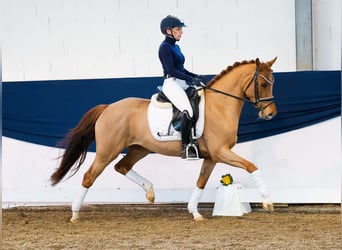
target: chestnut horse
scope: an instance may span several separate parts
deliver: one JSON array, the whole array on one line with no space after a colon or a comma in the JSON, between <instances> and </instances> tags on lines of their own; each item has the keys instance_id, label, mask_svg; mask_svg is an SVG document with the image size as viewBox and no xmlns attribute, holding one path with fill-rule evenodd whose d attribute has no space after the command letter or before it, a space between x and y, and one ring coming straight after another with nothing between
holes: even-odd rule
<instances>
[{"instance_id":1,"label":"chestnut horse","mask_svg":"<svg viewBox=\"0 0 342 250\"><path fill-rule=\"evenodd\" d=\"M84 161L90 144L96 139L96 155L94 161L84 175L80 192L72 204L72 223L79 219L79 211L89 188L109 163L116 159L123 149L128 148L127 154L115 165L115 170L133 181L146 191L146 199L153 204L155 197L152 183L136 172L132 168L134 164L152 152L170 156L180 156L181 142L177 141L160 142L154 139L149 131L147 116L147 110L150 100L138 98L125 98L109 105L98 105L87 112L76 127L70 131L65 139L66 145L59 168L51 175L52 185L57 185L70 170L73 174L77 172ZM273 211L273 205L269 194L260 171L255 165L230 150L237 142L237 134L240 114L245 101L254 105L259 110L258 117L268 120L272 119L277 112L272 93L274 80L271 67L277 58L265 63L257 60L238 62L228 67L210 81L204 90L205 100L205 115L203 135L198 139L199 147L203 161L197 183L188 204L188 209L196 221L203 219L197 208L201 195L210 175L214 168L216 163L224 163L246 170L254 181L263 199L263 206L266 211Z\"/></svg>"}]
</instances>

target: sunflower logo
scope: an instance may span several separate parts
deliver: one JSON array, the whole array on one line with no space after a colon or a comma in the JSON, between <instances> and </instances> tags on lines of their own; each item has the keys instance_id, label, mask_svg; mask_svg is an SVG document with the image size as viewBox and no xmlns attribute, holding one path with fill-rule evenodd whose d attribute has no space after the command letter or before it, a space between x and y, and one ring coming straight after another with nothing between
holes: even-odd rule
<instances>
[{"instance_id":1,"label":"sunflower logo","mask_svg":"<svg viewBox=\"0 0 342 250\"><path fill-rule=\"evenodd\" d=\"M227 186L233 183L233 178L231 174L225 174L224 176L223 174L220 182L223 184L221 185Z\"/></svg>"}]
</instances>

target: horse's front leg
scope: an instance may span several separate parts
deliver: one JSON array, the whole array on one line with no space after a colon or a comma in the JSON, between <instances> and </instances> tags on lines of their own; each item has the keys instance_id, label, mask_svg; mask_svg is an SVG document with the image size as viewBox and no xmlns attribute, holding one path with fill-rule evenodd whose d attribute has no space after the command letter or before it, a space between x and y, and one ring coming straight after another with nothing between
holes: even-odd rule
<instances>
[{"instance_id":1,"label":"horse's front leg","mask_svg":"<svg viewBox=\"0 0 342 250\"><path fill-rule=\"evenodd\" d=\"M200 221L204 219L202 215L198 212L198 204L203 192L203 190L214 168L216 163L209 159L204 159L201 169L201 171L198 178L196 186L189 201L188 206L188 211L193 214L194 220L196 221Z\"/></svg>"},{"instance_id":2,"label":"horse's front leg","mask_svg":"<svg viewBox=\"0 0 342 250\"><path fill-rule=\"evenodd\" d=\"M270 197L270 193L267 188L262 175L261 171L252 163L244 159L227 148L223 148L218 155L218 161L224 163L237 167L245 169L247 172L251 174L251 176L255 183L259 192L263 199L263 207L266 211L270 212L274 212L273 203Z\"/></svg>"}]
</instances>

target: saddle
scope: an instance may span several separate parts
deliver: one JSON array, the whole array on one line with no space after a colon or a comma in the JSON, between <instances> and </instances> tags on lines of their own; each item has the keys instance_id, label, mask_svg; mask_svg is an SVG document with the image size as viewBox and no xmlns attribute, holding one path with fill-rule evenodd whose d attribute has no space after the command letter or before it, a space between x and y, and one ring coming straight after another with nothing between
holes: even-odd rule
<instances>
[{"instance_id":1,"label":"saddle","mask_svg":"<svg viewBox=\"0 0 342 250\"><path fill-rule=\"evenodd\" d=\"M168 132L171 128L171 125L176 131L180 132L181 128L182 116L182 112L176 108L173 104L162 91L162 86L158 86L157 89L157 96L156 100L161 103L171 103L172 105L172 118L169 124ZM199 116L199 103L201 98L196 88L192 86L189 86L185 91L187 95L193 110L193 118L192 116L193 124L192 122L193 126L194 135L196 136L196 124L198 120Z\"/></svg>"}]
</instances>

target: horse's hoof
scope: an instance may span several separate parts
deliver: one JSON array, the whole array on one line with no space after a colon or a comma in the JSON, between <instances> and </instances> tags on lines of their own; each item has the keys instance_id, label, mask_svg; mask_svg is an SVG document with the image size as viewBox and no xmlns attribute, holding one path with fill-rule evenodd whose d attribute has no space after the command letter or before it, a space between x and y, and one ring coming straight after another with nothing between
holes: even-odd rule
<instances>
[{"instance_id":1,"label":"horse's hoof","mask_svg":"<svg viewBox=\"0 0 342 250\"><path fill-rule=\"evenodd\" d=\"M200 213L196 212L193 213L194 221L198 222L199 221L204 221L205 219Z\"/></svg>"},{"instance_id":2,"label":"horse's hoof","mask_svg":"<svg viewBox=\"0 0 342 250\"><path fill-rule=\"evenodd\" d=\"M265 211L270 212L274 212L274 208L272 200L268 197L263 201L263 207Z\"/></svg>"},{"instance_id":3,"label":"horse's hoof","mask_svg":"<svg viewBox=\"0 0 342 250\"><path fill-rule=\"evenodd\" d=\"M75 223L77 223L79 220L79 214L75 212L73 212L72 219L71 217L70 222Z\"/></svg>"},{"instance_id":4,"label":"horse's hoof","mask_svg":"<svg viewBox=\"0 0 342 250\"><path fill-rule=\"evenodd\" d=\"M146 197L147 199L150 203L154 203L155 199L155 194L152 186L146 193Z\"/></svg>"}]
</instances>

